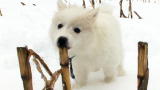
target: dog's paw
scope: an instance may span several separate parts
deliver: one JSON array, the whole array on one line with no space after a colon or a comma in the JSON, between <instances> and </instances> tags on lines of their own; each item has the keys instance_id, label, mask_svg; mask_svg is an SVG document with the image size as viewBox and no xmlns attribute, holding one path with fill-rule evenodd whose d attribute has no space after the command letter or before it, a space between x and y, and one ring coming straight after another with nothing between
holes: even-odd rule
<instances>
[{"instance_id":1,"label":"dog's paw","mask_svg":"<svg viewBox=\"0 0 160 90\"><path fill-rule=\"evenodd\" d=\"M73 88L77 89L83 87L84 85L85 87L87 83L85 82L79 82L72 84L72 88Z\"/></svg>"}]
</instances>

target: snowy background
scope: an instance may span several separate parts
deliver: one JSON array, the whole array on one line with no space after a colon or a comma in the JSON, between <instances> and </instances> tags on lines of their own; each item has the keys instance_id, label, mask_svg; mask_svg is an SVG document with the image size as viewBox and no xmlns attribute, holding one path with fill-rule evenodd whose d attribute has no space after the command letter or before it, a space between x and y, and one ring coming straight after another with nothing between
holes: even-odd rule
<instances>
[{"instance_id":1,"label":"snowy background","mask_svg":"<svg viewBox=\"0 0 160 90\"><path fill-rule=\"evenodd\" d=\"M0 0L0 8L2 12L3 16L0 16L0 90L23 90L23 86L22 81L20 76L18 60L16 51L16 47L28 45L29 48L31 48L44 58L45 61L53 71L60 69L57 55L58 53L53 50L48 34L49 28L51 21L53 15L56 10L56 0ZM134 14L134 19L127 19L119 18L119 0L106 0L111 4L112 4L115 9L115 15L119 20L121 24L122 30L123 41L125 53L125 57L124 64L126 71L126 75L122 77L118 77L115 81L108 84L102 82L104 76L100 73L91 73L95 75L90 76L88 85L77 90L137 90L137 41L147 41L149 44L149 59L150 77L149 81L148 90L160 90L160 77L159 79L160 73L160 15L160 3L153 1L150 3L143 3L139 0L140 1L134 0L133 3L133 10L135 10L141 15L143 19L138 19ZM43 81L40 77L40 74L35 70L35 65L31 62L33 72L33 76L34 90L41 90L44 85ZM62 90L61 85L61 79L59 79L55 86L55 90ZM81 0L77 1L78 0L70 0L74 3L81 5ZM124 0L124 5L129 3ZM23 5L19 2L23 2L27 5ZM124 14L128 14L127 8ZM32 5L35 4L36 6Z\"/></svg>"}]
</instances>

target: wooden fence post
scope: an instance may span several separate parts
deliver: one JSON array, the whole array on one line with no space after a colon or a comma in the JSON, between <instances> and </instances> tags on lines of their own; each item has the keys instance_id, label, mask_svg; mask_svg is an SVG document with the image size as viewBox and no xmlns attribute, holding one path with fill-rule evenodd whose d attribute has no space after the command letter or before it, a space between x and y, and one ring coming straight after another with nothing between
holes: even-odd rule
<instances>
[{"instance_id":1,"label":"wooden fence post","mask_svg":"<svg viewBox=\"0 0 160 90\"><path fill-rule=\"evenodd\" d=\"M149 76L148 61L148 44L144 42L139 42L138 45L138 90L147 90L147 88Z\"/></svg>"},{"instance_id":2,"label":"wooden fence post","mask_svg":"<svg viewBox=\"0 0 160 90\"><path fill-rule=\"evenodd\" d=\"M61 67L62 71L61 76L62 74L62 82L63 90L71 90L70 76L69 67L69 63L68 59L69 61L68 54L68 49L66 48L59 48L60 62Z\"/></svg>"},{"instance_id":3,"label":"wooden fence post","mask_svg":"<svg viewBox=\"0 0 160 90\"><path fill-rule=\"evenodd\" d=\"M21 77L23 81L24 90L33 90L32 81L32 76L31 69L29 61L29 55L27 47L17 47L17 52L19 60L19 65L20 69Z\"/></svg>"}]
</instances>

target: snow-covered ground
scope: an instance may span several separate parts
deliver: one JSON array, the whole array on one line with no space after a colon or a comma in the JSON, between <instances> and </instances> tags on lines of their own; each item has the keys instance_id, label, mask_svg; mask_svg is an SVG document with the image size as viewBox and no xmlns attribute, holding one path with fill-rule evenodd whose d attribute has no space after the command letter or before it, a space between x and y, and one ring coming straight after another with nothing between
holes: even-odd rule
<instances>
[{"instance_id":1,"label":"snow-covered ground","mask_svg":"<svg viewBox=\"0 0 160 90\"><path fill-rule=\"evenodd\" d=\"M56 10L56 0L0 0L0 8L2 12L3 16L0 16L0 90L23 90L23 86L22 81L20 76L18 60L16 51L16 47L28 45L28 47L33 49L41 55L52 70L53 72L59 68L59 64L57 54L53 49L49 39L48 32L51 21L53 15ZM160 4L150 3L135 2L138 0L134 0L133 5L134 5L133 9L137 11L141 15L143 19L139 20L135 15L133 19L119 19L120 23L121 23L125 57L124 65L126 70L126 75L122 77L118 77L115 81L107 84L102 81L103 77L102 73L91 73L89 80L89 84L88 85L77 90L137 90L137 41L147 41L149 44L149 59L150 77L149 81L148 90L160 90L160 84L159 86L160 80L158 80L160 73L160 69L159 71L160 65L160 30ZM44 84L35 68L35 65L31 62L33 72L33 76L34 90L40 90L43 88ZM118 18L119 14L118 1L113 1L109 0L111 4L113 4L116 10L115 14ZM61 80L60 77L57 83L56 82L55 90L62 90L61 85ZM81 2L76 0L71 1L81 4ZM23 2L27 5L24 6L19 2ZM36 6L32 5L36 3Z\"/></svg>"}]
</instances>

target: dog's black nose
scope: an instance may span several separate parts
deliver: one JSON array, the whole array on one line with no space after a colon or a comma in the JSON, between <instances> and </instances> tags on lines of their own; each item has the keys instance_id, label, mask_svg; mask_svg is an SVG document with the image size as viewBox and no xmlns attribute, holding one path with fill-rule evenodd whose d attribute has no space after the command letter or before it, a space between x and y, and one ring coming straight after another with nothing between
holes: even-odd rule
<instances>
[{"instance_id":1,"label":"dog's black nose","mask_svg":"<svg viewBox=\"0 0 160 90\"><path fill-rule=\"evenodd\" d=\"M68 48L68 39L65 37L59 37L57 42L57 46L60 48Z\"/></svg>"}]
</instances>

